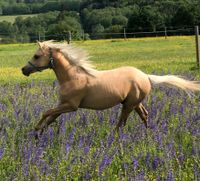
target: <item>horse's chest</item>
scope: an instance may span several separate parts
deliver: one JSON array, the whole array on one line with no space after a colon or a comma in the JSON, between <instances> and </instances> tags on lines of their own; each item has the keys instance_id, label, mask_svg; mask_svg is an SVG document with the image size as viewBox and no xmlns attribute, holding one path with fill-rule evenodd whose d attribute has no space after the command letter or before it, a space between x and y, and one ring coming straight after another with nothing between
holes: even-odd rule
<instances>
[{"instance_id":1,"label":"horse's chest","mask_svg":"<svg viewBox=\"0 0 200 181\"><path fill-rule=\"evenodd\" d=\"M81 84L77 82L78 83L73 82L71 83L69 83L61 86L59 92L61 102L64 102L68 100L75 99L75 98L78 99L82 97L84 92L84 86Z\"/></svg>"}]
</instances>

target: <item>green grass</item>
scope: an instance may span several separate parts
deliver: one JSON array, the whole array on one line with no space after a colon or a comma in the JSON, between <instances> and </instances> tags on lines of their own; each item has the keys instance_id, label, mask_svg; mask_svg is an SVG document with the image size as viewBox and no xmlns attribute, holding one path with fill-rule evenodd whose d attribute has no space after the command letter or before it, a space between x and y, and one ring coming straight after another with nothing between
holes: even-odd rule
<instances>
[{"instance_id":1,"label":"green grass","mask_svg":"<svg viewBox=\"0 0 200 181\"><path fill-rule=\"evenodd\" d=\"M147 73L151 73L155 71L157 73L176 73L174 74L185 72L193 74L198 77L199 73L199 70L195 68L196 65L194 41L194 37L170 37L166 40L163 38L146 38L130 39L126 41L122 40L102 40L79 42L74 42L73 44L86 50L90 53L91 59L94 63L97 69L101 70L110 69L117 67L124 66L133 66L138 68L142 70ZM44 72L31 75L31 77L24 77L21 73L21 67L23 67L35 52L37 48L37 44L12 44L10 45L0 45L0 82L2 83L25 82L35 80L54 80L55 78L54 73L50 70L42 71Z\"/></svg>"},{"instance_id":2,"label":"green grass","mask_svg":"<svg viewBox=\"0 0 200 181\"><path fill-rule=\"evenodd\" d=\"M14 22L17 16L18 17L22 17L24 20L26 18L35 16L35 14L30 14L32 15L18 15L6 16L8 15L4 16L0 16L0 22L6 21L11 23L15 23Z\"/></svg>"}]
</instances>

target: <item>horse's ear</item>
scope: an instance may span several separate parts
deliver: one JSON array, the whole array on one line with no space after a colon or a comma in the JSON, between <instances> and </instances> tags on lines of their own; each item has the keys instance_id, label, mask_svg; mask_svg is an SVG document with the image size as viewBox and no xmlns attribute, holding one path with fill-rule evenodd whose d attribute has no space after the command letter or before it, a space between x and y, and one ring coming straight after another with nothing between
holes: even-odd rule
<instances>
[{"instance_id":1,"label":"horse's ear","mask_svg":"<svg viewBox=\"0 0 200 181\"><path fill-rule=\"evenodd\" d=\"M38 45L42 50L43 46L41 42L37 41Z\"/></svg>"}]
</instances>

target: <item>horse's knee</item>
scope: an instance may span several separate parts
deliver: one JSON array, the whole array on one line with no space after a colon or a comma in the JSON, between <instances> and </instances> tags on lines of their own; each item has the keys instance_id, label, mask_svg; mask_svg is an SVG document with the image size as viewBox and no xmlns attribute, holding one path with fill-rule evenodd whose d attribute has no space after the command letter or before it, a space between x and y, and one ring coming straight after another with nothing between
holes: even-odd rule
<instances>
[{"instance_id":1,"label":"horse's knee","mask_svg":"<svg viewBox=\"0 0 200 181\"><path fill-rule=\"evenodd\" d=\"M135 110L138 114L144 123L145 125L145 127L147 127L148 119L148 113L144 106L141 104L139 105L135 108Z\"/></svg>"}]
</instances>

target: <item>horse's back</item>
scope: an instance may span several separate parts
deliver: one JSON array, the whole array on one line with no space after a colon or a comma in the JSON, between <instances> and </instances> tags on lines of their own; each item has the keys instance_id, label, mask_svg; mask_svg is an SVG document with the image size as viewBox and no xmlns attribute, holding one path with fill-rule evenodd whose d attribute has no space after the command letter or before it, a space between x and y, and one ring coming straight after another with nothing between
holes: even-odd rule
<instances>
[{"instance_id":1,"label":"horse's back","mask_svg":"<svg viewBox=\"0 0 200 181\"><path fill-rule=\"evenodd\" d=\"M101 81L103 80L113 82L115 85L117 82L120 83L127 82L135 84L139 87L138 88L142 90L148 94L151 88L151 84L149 80L148 75L143 72L140 70L134 67L127 66L125 67L120 67L115 69L103 71L99 71L97 77L100 77Z\"/></svg>"},{"instance_id":2,"label":"horse's back","mask_svg":"<svg viewBox=\"0 0 200 181\"><path fill-rule=\"evenodd\" d=\"M139 102L144 99L145 96L149 93L150 89L150 83L146 74L139 70L133 67L121 67L115 69L104 71L98 71L95 77L91 77L88 81L87 89L87 94L82 102L81 107L91 108L98 109L102 109L106 108L111 107L121 102L122 103L126 99L129 97L133 101L135 101L135 104Z\"/></svg>"},{"instance_id":3,"label":"horse's back","mask_svg":"<svg viewBox=\"0 0 200 181\"><path fill-rule=\"evenodd\" d=\"M151 84L149 80L148 75L143 72L140 70L134 67L130 67L128 66L126 67L122 67L114 69L113 70L112 75L116 74L118 78L117 77L117 81L119 80L129 82L131 86L130 93L133 93L134 91L134 94L138 93L142 100L146 95L148 95L151 89Z\"/></svg>"}]
</instances>

